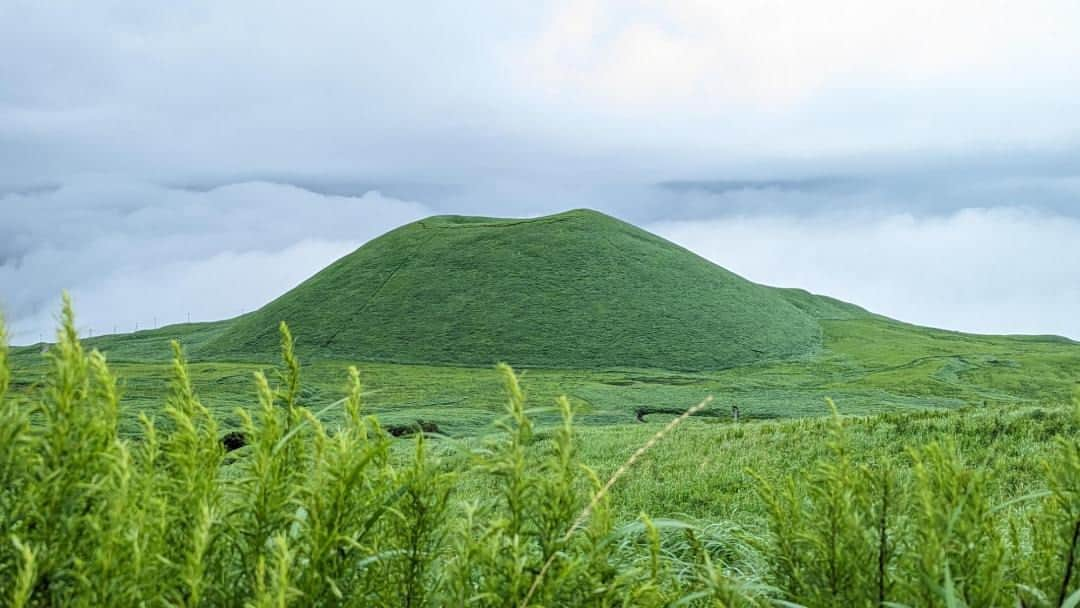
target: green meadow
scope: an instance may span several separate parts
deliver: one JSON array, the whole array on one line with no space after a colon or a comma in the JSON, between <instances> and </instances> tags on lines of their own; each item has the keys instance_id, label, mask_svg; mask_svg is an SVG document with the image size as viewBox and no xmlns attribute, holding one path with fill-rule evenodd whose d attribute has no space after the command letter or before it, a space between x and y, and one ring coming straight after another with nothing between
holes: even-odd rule
<instances>
[{"instance_id":1,"label":"green meadow","mask_svg":"<svg viewBox=\"0 0 1080 608\"><path fill-rule=\"evenodd\" d=\"M813 355L785 361L698 372L624 368L575 370L518 367L535 404L551 406L557 396L567 395L582 426L640 425L639 411L647 424L683 410L711 394L715 400L703 414L710 423L730 424L731 406L739 406L742 421L825 416L825 398L834 398L845 414L856 415L910 411L1058 405L1068 403L1080 377L1080 346L1058 338L978 336L915 327L884 319L823 320L823 347ZM405 365L360 360L318 359L305 363L305 404L316 408L340 398L345 368L358 365L369 393L367 406L389 424L408 424L420 419L436 423L446 436L461 437L489 432L493 417L503 406L494 366ZM160 395L169 378L169 340L174 338L187 348L187 331L197 345L200 330L179 326L124 336L95 338L85 342L104 351L121 379L124 429L135 433L138 414L160 415ZM237 425L236 409L250 406L252 373L269 368L273 362L195 361L191 365L192 381L211 409L229 426ZM32 386L47 368L39 348L15 349L11 359L21 378L15 389Z\"/></svg>"},{"instance_id":2,"label":"green meadow","mask_svg":"<svg viewBox=\"0 0 1080 608\"><path fill-rule=\"evenodd\" d=\"M583 410L564 397L543 403L560 388L600 384L648 394L688 396L725 376L704 378L692 389L678 382L691 376L624 371L583 374L382 365L383 382L429 377L467 399L488 390L491 407L476 405L476 426L448 436L435 432L395 438L379 410L403 420L453 404L374 405L392 396L353 367L338 376L341 390L331 397L329 373L301 366L288 333L282 333L283 361L273 366L186 363L177 344L171 364L119 363L115 372L100 352L83 350L68 312L59 340L46 355L0 349L0 520L8 541L0 550L5 606L87 605L330 606L352 605L609 606L896 606L1071 606L1080 600L1080 583L1072 573L1080 557L1080 401L1067 402L1076 385L1047 373L1048 389L1022 397L1023 372L986 385L963 384L956 363L976 359L991 367L1028 352L1049 369L1061 364L1063 345L1050 341L965 338L982 353L946 356L931 372L952 395L1012 394L1012 400L854 415L782 415L733 421L713 416L622 418ZM807 392L805 364L749 371L743 390ZM916 382L925 362L877 367L885 378L905 369L903 387ZM240 446L221 441L231 428L243 436ZM241 375L248 390L221 385ZM824 351L825 360L846 361L844 353ZM836 388L853 380L837 372ZM966 343L944 333L934 340Z\"/></svg>"},{"instance_id":3,"label":"green meadow","mask_svg":"<svg viewBox=\"0 0 1080 608\"><path fill-rule=\"evenodd\" d=\"M1054 336L982 336L908 325L823 296L757 285L625 223L589 211L524 221L441 216L406 226L374 240L260 310L232 319L80 340L69 303L55 343L0 350L0 606L25 606L1052 606L1080 606L1080 344Z\"/></svg>"}]
</instances>

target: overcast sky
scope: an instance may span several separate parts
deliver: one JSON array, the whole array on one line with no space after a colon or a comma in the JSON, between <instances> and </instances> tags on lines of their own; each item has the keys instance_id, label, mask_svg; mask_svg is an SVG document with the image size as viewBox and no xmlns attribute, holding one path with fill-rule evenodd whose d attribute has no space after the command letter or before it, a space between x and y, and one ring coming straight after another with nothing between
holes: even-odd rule
<instances>
[{"instance_id":1,"label":"overcast sky","mask_svg":"<svg viewBox=\"0 0 1080 608\"><path fill-rule=\"evenodd\" d=\"M1080 334L1080 46L1080 4L1072 0L986 1L632 1L395 3L134 2L0 1L0 304L18 344L50 336L61 289L71 290L86 334L229 317L259 306L365 241L401 223L439 212L525 217L582 206L600 209L649 228L755 281L825 292L907 321L978 332Z\"/></svg>"}]
</instances>

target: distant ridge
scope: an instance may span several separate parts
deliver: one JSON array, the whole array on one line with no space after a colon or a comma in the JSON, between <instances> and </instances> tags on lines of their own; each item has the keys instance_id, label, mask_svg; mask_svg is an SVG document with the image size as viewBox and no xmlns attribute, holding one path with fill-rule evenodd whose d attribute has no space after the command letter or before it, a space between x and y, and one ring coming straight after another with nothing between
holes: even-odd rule
<instances>
[{"instance_id":1,"label":"distant ridge","mask_svg":"<svg viewBox=\"0 0 1080 608\"><path fill-rule=\"evenodd\" d=\"M650 367L690 370L717 369L807 355L820 350L822 335L819 319L870 316L862 308L800 290L778 289L752 283L672 243L632 225L591 210L576 210L536 219L503 219L441 215L405 225L369 242L264 307L229 322L226 328L198 349L203 357L274 355L278 348L277 324L284 319L293 330L301 356L415 363L486 365L505 360L515 365L566 368Z\"/></svg>"}]
</instances>

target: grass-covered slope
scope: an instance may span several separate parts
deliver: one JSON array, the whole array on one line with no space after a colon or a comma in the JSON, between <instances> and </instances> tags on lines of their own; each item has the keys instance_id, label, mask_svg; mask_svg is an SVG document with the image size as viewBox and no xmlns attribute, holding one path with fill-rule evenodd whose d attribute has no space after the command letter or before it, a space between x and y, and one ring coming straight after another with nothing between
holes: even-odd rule
<instances>
[{"instance_id":1,"label":"grass-covered slope","mask_svg":"<svg viewBox=\"0 0 1080 608\"><path fill-rule=\"evenodd\" d=\"M571 368L645 367L690 370L718 369L808 354L820 348L822 332L818 320L863 313L861 309L801 292L774 289L752 283L684 249L640 229L597 212L579 210L531 220L504 220L451 216L430 218L401 227L361 247L262 309L238 319L191 354L211 358L271 355L277 350L277 324L284 319L300 338L299 353L308 357L477 365L508 361L520 366Z\"/></svg>"},{"instance_id":2,"label":"grass-covered slope","mask_svg":"<svg viewBox=\"0 0 1080 608\"><path fill-rule=\"evenodd\" d=\"M502 407L489 413L499 430L480 439L447 442L437 436L400 442L368 409L359 371L351 369L333 407L313 407L287 332L282 333L282 367L257 374L240 434L221 435L231 424L214 412L179 353L151 395L160 423L142 418L137 436L124 434L121 386L103 357L79 344L70 307L65 308L59 341L44 360L45 374L9 366L0 322L0 588L4 606L337 606L353 602L373 606L722 606L737 608L776 606L1075 606L1080 596L1080 441L1080 406L999 407L849 418L770 422L677 419L597 428L575 428L574 403L560 398L553 422L539 426L537 404L508 366L500 368ZM960 337L927 331L921 349L935 350ZM976 347L1002 346L1007 340L974 338ZM1021 340L1032 348L1061 347L1061 342ZM901 354L891 349L874 358L883 364ZM826 321L826 327L866 321ZM997 356L974 363L1006 363Z\"/></svg>"}]
</instances>

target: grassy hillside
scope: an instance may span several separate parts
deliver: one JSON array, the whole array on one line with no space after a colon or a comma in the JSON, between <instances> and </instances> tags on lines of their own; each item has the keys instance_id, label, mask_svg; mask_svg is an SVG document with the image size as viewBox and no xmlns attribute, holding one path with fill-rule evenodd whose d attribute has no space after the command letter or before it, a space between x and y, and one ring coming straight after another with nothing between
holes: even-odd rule
<instances>
[{"instance_id":1,"label":"grassy hillside","mask_svg":"<svg viewBox=\"0 0 1080 608\"><path fill-rule=\"evenodd\" d=\"M592 211L573 211L533 220L501 220L452 216L431 218L399 228L361 247L262 309L232 321L223 333L191 351L194 357L239 358L273 354L277 347L277 324L284 319L299 337L298 352L308 357L357 359L411 363L448 363L485 366L508 360L520 366L589 369L617 367L646 367L685 370L717 369L811 354L822 344L818 317L854 313L858 310L798 292L779 291L749 282L684 249L626 223Z\"/></svg>"},{"instance_id":2,"label":"grassy hillside","mask_svg":"<svg viewBox=\"0 0 1080 608\"><path fill-rule=\"evenodd\" d=\"M577 211L535 220L487 220L476 218L434 218L402 227L359 249L260 311L233 320L182 325L87 340L87 345L105 352L122 379L122 433L137 434L139 413L158 419L162 413L157 397L169 374L170 340L179 339L192 361L192 379L208 405L230 428L239 425L238 410L250 409L251 374L277 362L277 320L288 318L306 365L303 404L317 407L332 402L340 391L342 369L360 363L370 407L392 425L429 420L454 437L485 433L501 403L489 362L501 358L523 370L538 402L551 404L557 395L567 394L583 425L642 424L712 394L717 399L706 415L723 420L737 404L746 419L821 416L825 397L834 397L853 414L973 407L1057 404L1067 401L1080 375L1080 345L1058 337L980 336L913 326L875 315L853 305L801 290L760 287L632 226L593 212ZM27 391L46 368L37 348L14 351L13 364L22 378L14 389Z\"/></svg>"},{"instance_id":3,"label":"grassy hillside","mask_svg":"<svg viewBox=\"0 0 1080 608\"><path fill-rule=\"evenodd\" d=\"M1067 403L1080 378L1080 345L1051 338L979 336L914 327L878 318L823 320L824 340L820 352L809 357L708 372L692 372L651 369L583 370L538 368L522 371L534 403L548 405L560 394L568 395L582 426L644 427L637 414L645 410L648 424L669 417L659 411L681 408L710 394L717 398L708 412L726 422L732 405L739 405L744 418L752 420L811 417L825 415L824 399L830 396L842 404L845 412L859 415L913 410L1043 406ZM303 403L317 409L335 400L341 392L343 370L350 364L358 364L367 392L367 406L389 424L408 424L420 419L431 421L455 437L488 433L493 416L503 405L495 372L489 367L409 365L339 359L305 361ZM192 335L195 344L224 330L218 325L200 325L183 334L173 328L88 340L88 345L104 349L121 380L121 430L129 436L138 433L138 414L158 418L163 414L159 397L170 375L166 337ZM202 394L205 404L231 429L240 425L237 410L252 408L252 374L275 362L192 361L192 381ZM15 349L12 365L20 372L15 391L29 390L45 372L45 360L36 349ZM539 414L541 424L550 423L554 414Z\"/></svg>"},{"instance_id":4,"label":"grassy hillside","mask_svg":"<svg viewBox=\"0 0 1080 608\"><path fill-rule=\"evenodd\" d=\"M827 297L752 284L651 235L596 213L574 212L528 222L441 217L404 227L355 252L255 314L222 322L181 325L85 341L108 355L83 350L69 305L57 345L6 351L0 339L0 605L423 606L774 606L779 600L807 606L1080 606L1080 402L1080 345L1058 337L973 335L907 325ZM281 317L296 325L306 365L301 368L288 334L277 335ZM484 364L503 357L526 365L520 376ZM673 417L709 394L716 398L694 418ZM177 338L197 360L187 365L167 344ZM848 416L824 417L831 396ZM423 421L425 432L399 439Z\"/></svg>"}]
</instances>

